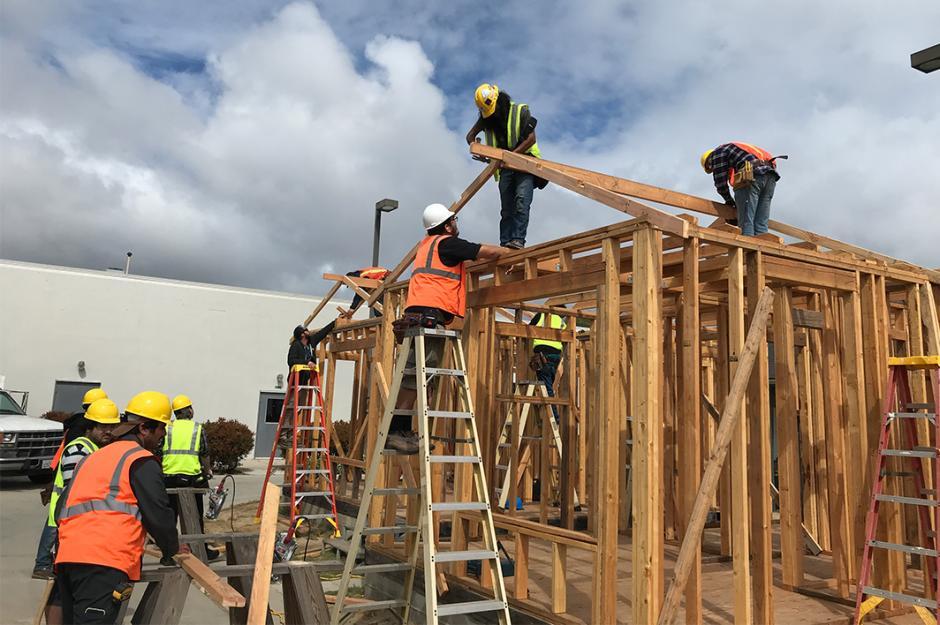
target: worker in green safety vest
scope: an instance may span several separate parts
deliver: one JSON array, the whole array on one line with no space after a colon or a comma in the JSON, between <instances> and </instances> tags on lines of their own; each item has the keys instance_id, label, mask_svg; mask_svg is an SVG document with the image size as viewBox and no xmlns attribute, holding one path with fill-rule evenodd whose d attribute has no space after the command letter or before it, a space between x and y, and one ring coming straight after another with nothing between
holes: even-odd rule
<instances>
[{"instance_id":1,"label":"worker in green safety vest","mask_svg":"<svg viewBox=\"0 0 940 625\"><path fill-rule=\"evenodd\" d=\"M205 433L202 425L195 422L193 404L189 397L181 394L176 396L172 401L174 420L167 430L162 449L162 462L165 486L169 488L208 488L208 480L212 478L211 462ZM195 496L201 532L203 528L204 498L200 493ZM172 493L169 495L170 505L179 518L179 496ZM219 555L215 549L206 548L211 560Z\"/></svg>"},{"instance_id":2,"label":"worker in green safety vest","mask_svg":"<svg viewBox=\"0 0 940 625\"><path fill-rule=\"evenodd\" d=\"M468 132L466 138L468 144L474 143L478 134L483 130L488 145L541 159L535 132L537 121L531 114L528 105L512 101L508 93L491 84L482 84L475 90L475 102L479 111L479 116L475 124ZM529 173L502 168L496 172L501 202L500 246L521 250L525 245L530 210L535 188L543 188L548 182Z\"/></svg>"},{"instance_id":3,"label":"worker in green safety vest","mask_svg":"<svg viewBox=\"0 0 940 625\"><path fill-rule=\"evenodd\" d=\"M535 371L537 379L545 384L549 396L554 397L554 384L562 353L563 342L545 339L534 339L532 342L534 355L530 361L530 367ZM555 314L536 313L530 321L530 325L555 329L563 329L567 327L563 318ZM553 405L552 410L556 421L558 421L557 407Z\"/></svg>"},{"instance_id":4,"label":"worker in green safety vest","mask_svg":"<svg viewBox=\"0 0 940 625\"><path fill-rule=\"evenodd\" d=\"M49 507L47 525L51 528L57 528L55 513L58 501L68 486L82 460L113 440L112 430L120 423L119 409L114 402L105 397L94 401L89 405L82 417L73 424L77 431L83 431L82 435L76 437L66 444L55 472ZM54 585L46 609L46 621L48 625L55 625L63 623L61 596L58 586Z\"/></svg>"}]
</instances>

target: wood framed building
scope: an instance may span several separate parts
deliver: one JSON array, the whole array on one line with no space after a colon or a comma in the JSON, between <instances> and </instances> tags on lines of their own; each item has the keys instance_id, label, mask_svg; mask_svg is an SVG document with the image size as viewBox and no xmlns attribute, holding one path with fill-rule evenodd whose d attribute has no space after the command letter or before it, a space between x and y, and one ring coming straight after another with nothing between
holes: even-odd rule
<instances>
[{"instance_id":1,"label":"wood framed building","mask_svg":"<svg viewBox=\"0 0 940 625\"><path fill-rule=\"evenodd\" d=\"M675 555L684 539L700 483L759 297L766 286L774 292L773 312L758 347L712 509L713 522L692 566L680 616L686 622L820 622L850 615L871 481L871 462L883 407L888 356L940 353L936 299L940 273L772 220L773 234L747 238L723 221L730 208L701 198L475 144L470 151L491 161L451 209L458 212L499 166L529 172L626 214L626 221L513 252L499 261L468 266L468 312L462 328L492 502L505 480L510 504L495 517L516 565L510 584L514 608L548 623L653 623L659 621ZM340 359L355 363L350 438L343 444L334 437L334 462L343 468L339 497L355 504L384 405L396 347L390 325L402 309L408 282L398 280L413 262L413 251L369 297L368 304L381 303L383 317L340 324L322 348L328 405L332 397L331 374ZM564 356L554 398L520 396L515 382L533 377L526 367L532 338L562 341ZM875 560L875 578L881 588L921 592L919 562L898 552ZM457 518L441 517L439 539L464 550L478 538L478 518L463 512ZM915 534L916 520L883 503L883 535L900 544ZM417 516L389 494L374 515L377 526ZM432 486L442 495L470 487L459 468L435 474ZM439 572L446 581L471 590L480 583L460 564L447 564ZM417 471L406 460L385 468L384 484L413 481ZM444 426L436 434L436 453L459 453L460 435ZM536 312L554 312L567 320L563 330L529 326L527 321ZM563 454L548 443L549 405L558 408ZM386 535L371 546L389 558L403 552L405 543ZM520 414L527 404L530 416L523 431L515 418L503 447L498 443L506 416ZM915 402L930 401L923 377L914 380ZM443 384L436 399L442 407L454 402L453 390ZM640 200L698 213L674 215ZM921 445L937 445L923 428Z\"/></svg>"}]
</instances>

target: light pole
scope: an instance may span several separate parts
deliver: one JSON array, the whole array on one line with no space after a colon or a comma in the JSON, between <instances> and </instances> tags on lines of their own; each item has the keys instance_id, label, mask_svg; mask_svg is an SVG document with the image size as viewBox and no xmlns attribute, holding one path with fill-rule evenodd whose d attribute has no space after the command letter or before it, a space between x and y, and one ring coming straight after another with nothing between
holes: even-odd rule
<instances>
[{"instance_id":1,"label":"light pole","mask_svg":"<svg viewBox=\"0 0 940 625\"><path fill-rule=\"evenodd\" d=\"M929 73L934 71L940 69L940 43L929 48L916 52L911 55L911 64L913 68L925 73Z\"/></svg>"},{"instance_id":2,"label":"light pole","mask_svg":"<svg viewBox=\"0 0 940 625\"><path fill-rule=\"evenodd\" d=\"M385 198L379 201L375 204L375 211L374 234L373 249L372 266L379 266L379 257L381 218L383 212L391 212L397 209L399 205L397 200Z\"/></svg>"}]
</instances>

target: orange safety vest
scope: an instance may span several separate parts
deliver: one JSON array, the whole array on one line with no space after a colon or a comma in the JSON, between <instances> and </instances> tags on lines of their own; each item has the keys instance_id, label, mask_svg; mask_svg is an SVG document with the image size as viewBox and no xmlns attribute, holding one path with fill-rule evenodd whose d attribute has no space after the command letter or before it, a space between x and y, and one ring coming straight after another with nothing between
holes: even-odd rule
<instances>
[{"instance_id":1,"label":"orange safety vest","mask_svg":"<svg viewBox=\"0 0 940 625\"><path fill-rule=\"evenodd\" d=\"M767 151L754 145L741 142L731 142L731 144L736 146L754 156L759 160L768 162L775 170L776 165L774 161L772 161L773 155ZM735 174L735 171L732 167L729 171L729 184L733 186Z\"/></svg>"},{"instance_id":2,"label":"orange safety vest","mask_svg":"<svg viewBox=\"0 0 940 625\"><path fill-rule=\"evenodd\" d=\"M436 235L425 237L419 244L409 284L406 308L413 306L420 306L438 308L459 317L465 316L466 308L465 270L463 261L454 267L445 266L439 256L437 249L439 241L452 235Z\"/></svg>"},{"instance_id":3,"label":"orange safety vest","mask_svg":"<svg viewBox=\"0 0 940 625\"><path fill-rule=\"evenodd\" d=\"M387 269L382 267L370 267L359 270L359 277L364 278L378 280L382 280L391 272Z\"/></svg>"},{"instance_id":4,"label":"orange safety vest","mask_svg":"<svg viewBox=\"0 0 940 625\"><path fill-rule=\"evenodd\" d=\"M110 567L126 572L131 581L139 580L146 536L136 497L131 488L129 477L130 468L135 460L153 456L135 441L120 440L110 444L85 457L77 467L59 515L59 542L56 565L67 563L95 564Z\"/></svg>"}]
</instances>

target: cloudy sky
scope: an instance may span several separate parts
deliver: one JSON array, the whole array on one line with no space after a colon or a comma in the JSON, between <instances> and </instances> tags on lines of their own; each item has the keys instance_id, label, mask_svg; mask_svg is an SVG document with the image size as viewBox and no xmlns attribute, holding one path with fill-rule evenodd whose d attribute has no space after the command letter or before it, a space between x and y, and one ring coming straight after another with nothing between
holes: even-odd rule
<instances>
[{"instance_id":1,"label":"cloudy sky","mask_svg":"<svg viewBox=\"0 0 940 625\"><path fill-rule=\"evenodd\" d=\"M141 0L137 2L0 0L0 257L92 268L122 265L125 250L133 250L135 273L309 293L323 292L320 274L370 264L374 202L383 197L398 198L402 207L383 221L382 262L392 266L420 235L420 211L429 201L451 202L481 168L467 153L463 137L475 117L471 91L481 81L495 82L532 108L544 157L710 197L710 180L697 165L700 151L728 140L744 140L792 157L781 165L773 217L932 267L940 266L940 73L924 75L909 68L909 54L940 41L940 3L919 1L742 3L667 0L662 2L569 1L507 2L487 11L485 3L465 1L319 2ZM623 219L620 214L551 186L536 193L528 239L537 242ZM498 192L489 184L462 214L461 226L468 239L497 240Z\"/></svg>"}]
</instances>

